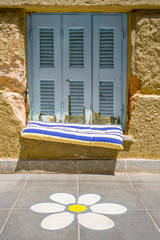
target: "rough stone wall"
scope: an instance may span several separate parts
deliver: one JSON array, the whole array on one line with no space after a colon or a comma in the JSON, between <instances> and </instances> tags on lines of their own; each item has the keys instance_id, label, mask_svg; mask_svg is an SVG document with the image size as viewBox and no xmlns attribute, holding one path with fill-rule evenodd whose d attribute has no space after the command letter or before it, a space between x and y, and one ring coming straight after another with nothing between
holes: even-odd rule
<instances>
[{"instance_id":1,"label":"rough stone wall","mask_svg":"<svg viewBox=\"0 0 160 240\"><path fill-rule=\"evenodd\" d=\"M26 140L20 138L20 131L25 126L28 109L26 93L27 86L26 77L24 31L23 25L24 21L21 11L16 12L6 12L0 13L0 157L8 157L26 159L65 159L69 158L76 159L106 159L135 158L160 159L160 146L159 142L160 136L160 57L160 14L152 11L148 12L135 11L132 15L131 38L131 62L129 66L130 70L129 86L128 117L128 134L132 135L133 139L133 143L124 143L125 151L117 151L100 148L92 148L54 143L48 143L40 141Z\"/></svg>"},{"instance_id":2,"label":"rough stone wall","mask_svg":"<svg viewBox=\"0 0 160 240\"><path fill-rule=\"evenodd\" d=\"M151 158L156 159L160 158L160 145L159 141L160 137L160 63L160 14L152 11L146 12L142 11L135 11L132 16L131 46L131 71L129 96L128 115L129 119L128 124L128 133L133 136L134 141L129 151L127 156L127 152L120 153L120 157L126 156L126 157L143 158Z\"/></svg>"},{"instance_id":3,"label":"rough stone wall","mask_svg":"<svg viewBox=\"0 0 160 240\"><path fill-rule=\"evenodd\" d=\"M0 7L3 8L13 8L22 9L26 12L51 12L49 13L56 12L103 12L112 13L118 12L116 13L123 12L127 13L129 12L136 9L159 9L160 7L160 1L158 0L4 0L0 0Z\"/></svg>"},{"instance_id":4,"label":"rough stone wall","mask_svg":"<svg viewBox=\"0 0 160 240\"><path fill-rule=\"evenodd\" d=\"M19 143L20 135L20 131L22 130L20 126L19 122L15 117L13 113L13 110L11 106L5 99L3 96L4 95L0 93L0 158L19 158L20 150L20 141Z\"/></svg>"},{"instance_id":5,"label":"rough stone wall","mask_svg":"<svg viewBox=\"0 0 160 240\"><path fill-rule=\"evenodd\" d=\"M48 5L46 6L55 5L62 5L60 6L67 5L85 5L89 6L96 5L118 6L127 6L125 5L132 6L146 6L148 5L149 7L154 6L159 6L160 4L159 0L100 0L102 1L98 0L43 0L45 1L37 0L0 0L0 5L3 6L23 6L21 7L28 6L35 6Z\"/></svg>"},{"instance_id":6,"label":"rough stone wall","mask_svg":"<svg viewBox=\"0 0 160 240\"><path fill-rule=\"evenodd\" d=\"M141 85L140 92L144 94L156 94L160 95L160 43L159 45L160 39L160 14L155 14L155 15L148 12L148 14L142 13L138 14L138 12L133 15L133 22L134 20L136 25L135 28L135 39L135 43L133 43L135 46L135 53L133 53L133 55L134 61L133 61L131 70L132 72L132 76L134 76L140 79Z\"/></svg>"},{"instance_id":7,"label":"rough stone wall","mask_svg":"<svg viewBox=\"0 0 160 240\"><path fill-rule=\"evenodd\" d=\"M0 155L3 157L7 157L11 155L13 157L17 157L19 150L19 135L20 131L26 124L26 93L27 83L26 78L25 55L23 15L21 12L4 12L6 11L0 13L0 95L1 101L0 122L1 120L0 129L0 138L1 142L0 151ZM13 141L14 145L10 143ZM12 135L12 138L9 137Z\"/></svg>"}]
</instances>

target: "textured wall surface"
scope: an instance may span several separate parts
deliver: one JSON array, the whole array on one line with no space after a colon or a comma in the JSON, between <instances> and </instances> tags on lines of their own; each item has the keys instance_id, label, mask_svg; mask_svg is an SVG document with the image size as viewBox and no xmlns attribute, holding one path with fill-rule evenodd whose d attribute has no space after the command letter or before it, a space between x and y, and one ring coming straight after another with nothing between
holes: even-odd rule
<instances>
[{"instance_id":1,"label":"textured wall surface","mask_svg":"<svg viewBox=\"0 0 160 240\"><path fill-rule=\"evenodd\" d=\"M27 12L109 12L127 12L131 11L135 9L159 9L160 7L160 1L158 0L42 0L4 0L0 0L0 8L22 8Z\"/></svg>"},{"instance_id":2,"label":"textured wall surface","mask_svg":"<svg viewBox=\"0 0 160 240\"><path fill-rule=\"evenodd\" d=\"M129 157L143 158L160 158L160 141L159 143L160 135L160 63L160 14L152 11L148 12L140 11L135 11L132 15L131 45L131 72L130 83L128 112L129 122L128 121L129 133L133 136L134 142L129 151ZM125 156L125 152L120 155Z\"/></svg>"},{"instance_id":3,"label":"textured wall surface","mask_svg":"<svg viewBox=\"0 0 160 240\"><path fill-rule=\"evenodd\" d=\"M15 6L34 5L123 5L121 6L129 5L133 6L142 5L150 5L148 6L156 5L160 6L160 4L159 0L46 0L42 1L38 0L4 0L6 1L0 0L0 5L3 6Z\"/></svg>"},{"instance_id":4,"label":"textured wall surface","mask_svg":"<svg viewBox=\"0 0 160 240\"><path fill-rule=\"evenodd\" d=\"M135 104L134 109L131 114L130 126L129 133L133 138L133 143L129 148L124 151L119 152L118 158L124 158L139 158L156 159L160 159L160 96L156 95L153 95L135 94L135 97L137 97L136 103Z\"/></svg>"},{"instance_id":5,"label":"textured wall surface","mask_svg":"<svg viewBox=\"0 0 160 240\"><path fill-rule=\"evenodd\" d=\"M160 38L160 14L151 15L150 13L146 14L140 13L142 14L134 14L133 16L133 20L136 24L135 29L134 29L136 33L134 46L135 50L135 55L133 52L133 56L134 60L132 64L132 75L138 77L136 78L140 79L141 85L141 90L140 88L141 93L148 94L160 94Z\"/></svg>"},{"instance_id":6,"label":"textured wall surface","mask_svg":"<svg viewBox=\"0 0 160 240\"><path fill-rule=\"evenodd\" d=\"M131 59L129 67L130 70L128 100L128 134L133 136L133 144L124 142L124 151L120 151L100 148L95 148L72 145L29 140L20 138L20 132L26 123L26 117L28 110L27 99L26 95L27 83L26 79L24 23L23 15L20 11L9 13L0 13L0 141L0 157L10 158L31 159L109 159L134 158L160 159L160 146L159 142L160 136L160 55L160 14L153 11L135 11L132 13L131 26L131 41L129 44L131 47ZM127 2L131 4L140 1L119 1L119 5L123 2ZM82 4L89 5L89 1L81 1ZM110 4L116 4L116 1L110 1ZM13 1L19 3L23 6L22 1ZM68 1L74 4L79 1ZM149 1L151 5L157 1ZM44 1L46 4L54 1ZM61 4L66 1L56 1ZM107 1L101 1L102 4L107 3ZM32 3L38 4L37 1L32 1ZM23 1L24 4L30 1ZM143 3L148 3L144 0Z\"/></svg>"},{"instance_id":7,"label":"textured wall surface","mask_svg":"<svg viewBox=\"0 0 160 240\"><path fill-rule=\"evenodd\" d=\"M5 157L18 157L19 155L20 146L19 143L20 131L26 124L26 90L27 80L26 82L25 53L24 37L23 26L23 15L19 12L6 12L0 14L0 101L1 99L0 106L0 156Z\"/></svg>"},{"instance_id":8,"label":"textured wall surface","mask_svg":"<svg viewBox=\"0 0 160 240\"><path fill-rule=\"evenodd\" d=\"M26 79L25 58L25 54L23 24L23 16L19 13L0 13L0 92L5 100L12 106L13 112L15 116L19 121L21 126L24 127L26 123L26 108L25 110L26 86L27 82Z\"/></svg>"},{"instance_id":9,"label":"textured wall surface","mask_svg":"<svg viewBox=\"0 0 160 240\"><path fill-rule=\"evenodd\" d=\"M13 110L11 106L5 99L3 96L3 93L0 93L0 158L17 158L19 157L20 149L20 145L19 141L21 128L19 122L15 117L13 113Z\"/></svg>"}]
</instances>

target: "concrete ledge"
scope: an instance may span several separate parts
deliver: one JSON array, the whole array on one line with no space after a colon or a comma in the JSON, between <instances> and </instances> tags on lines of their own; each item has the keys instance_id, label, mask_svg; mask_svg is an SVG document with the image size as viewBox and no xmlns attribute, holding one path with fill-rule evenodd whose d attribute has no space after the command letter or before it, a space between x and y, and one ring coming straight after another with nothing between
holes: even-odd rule
<instances>
[{"instance_id":1,"label":"concrete ledge","mask_svg":"<svg viewBox=\"0 0 160 240\"><path fill-rule=\"evenodd\" d=\"M0 159L0 173L54 173L81 174L103 174L126 173L141 173L139 172L146 173L160 173L160 160L133 159L124 159L116 160L112 159L108 160L39 160L31 161L27 160L5 159Z\"/></svg>"}]
</instances>

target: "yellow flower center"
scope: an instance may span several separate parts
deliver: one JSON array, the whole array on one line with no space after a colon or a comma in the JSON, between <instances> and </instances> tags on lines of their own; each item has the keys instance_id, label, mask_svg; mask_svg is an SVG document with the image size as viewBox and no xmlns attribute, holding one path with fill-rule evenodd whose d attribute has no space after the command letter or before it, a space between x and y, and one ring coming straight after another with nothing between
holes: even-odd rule
<instances>
[{"instance_id":1,"label":"yellow flower center","mask_svg":"<svg viewBox=\"0 0 160 240\"><path fill-rule=\"evenodd\" d=\"M76 204L77 205L72 205L68 207L69 210L75 212L82 212L88 209L87 208L87 207L82 205Z\"/></svg>"}]
</instances>

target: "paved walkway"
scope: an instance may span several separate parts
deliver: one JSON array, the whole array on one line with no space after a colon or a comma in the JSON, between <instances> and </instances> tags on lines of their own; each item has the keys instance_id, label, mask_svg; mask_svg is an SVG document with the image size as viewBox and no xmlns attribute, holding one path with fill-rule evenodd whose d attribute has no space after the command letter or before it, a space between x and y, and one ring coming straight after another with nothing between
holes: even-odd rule
<instances>
[{"instance_id":1,"label":"paved walkway","mask_svg":"<svg viewBox=\"0 0 160 240\"><path fill-rule=\"evenodd\" d=\"M64 240L101 240L105 239L114 240L160 240L160 174L129 174L131 175L122 174L114 176L108 175L80 175L36 174L16 174L11 175L4 174L0 176L0 240Z\"/></svg>"}]
</instances>

